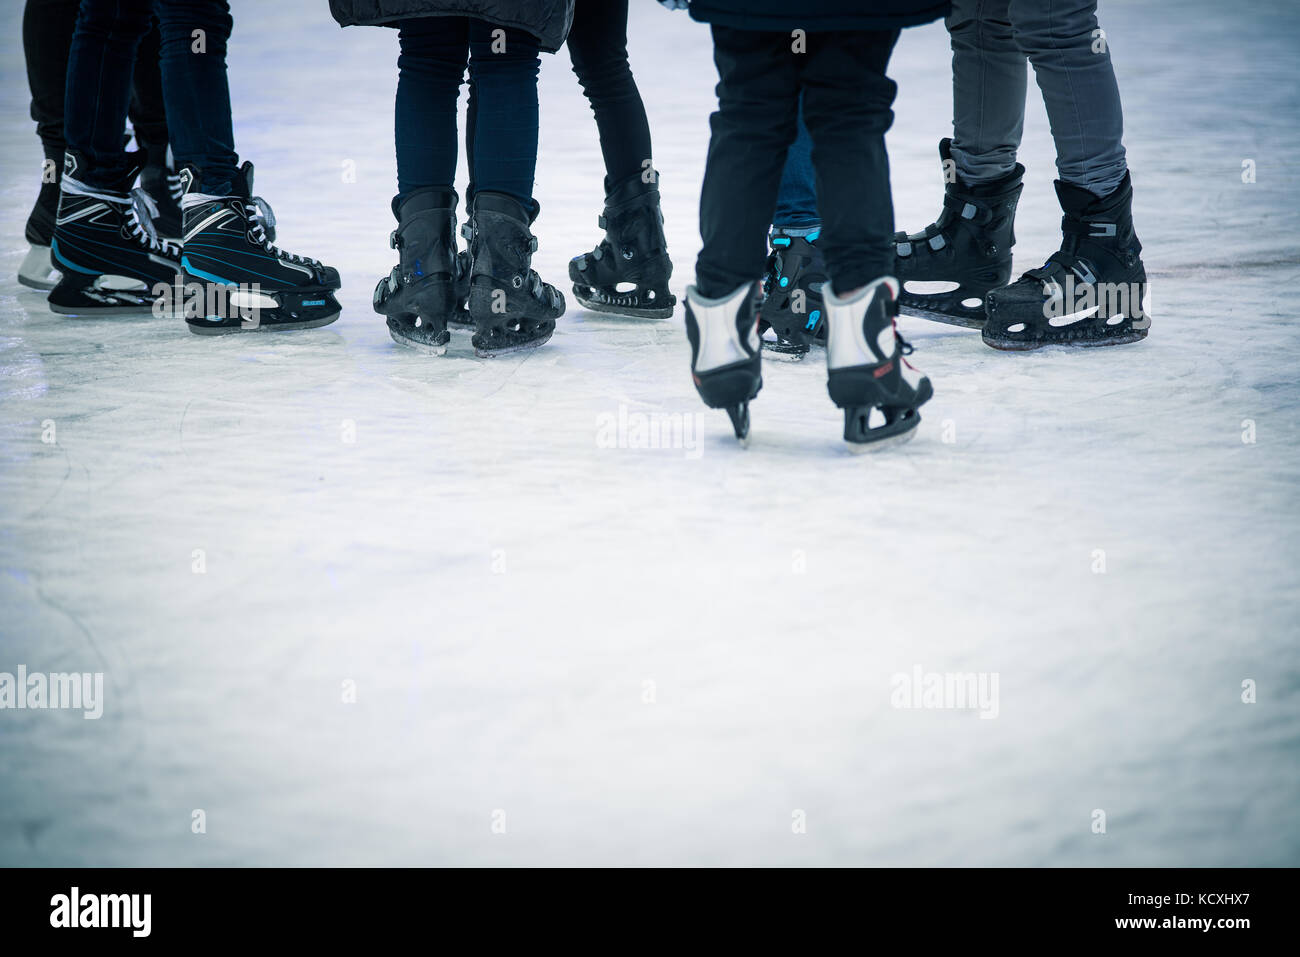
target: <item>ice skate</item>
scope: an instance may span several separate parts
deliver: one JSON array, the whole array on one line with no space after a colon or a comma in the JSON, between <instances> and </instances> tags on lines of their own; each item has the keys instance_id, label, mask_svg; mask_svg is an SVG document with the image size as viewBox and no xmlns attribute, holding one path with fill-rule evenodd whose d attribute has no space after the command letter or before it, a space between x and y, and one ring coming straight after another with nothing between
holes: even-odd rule
<instances>
[{"instance_id":1,"label":"ice skate","mask_svg":"<svg viewBox=\"0 0 1300 957\"><path fill-rule=\"evenodd\" d=\"M52 259L63 275L47 296L52 312L73 315L108 315L152 312L160 294L155 290L172 285L179 268L180 246L158 237L151 217L151 202L140 190L127 191L137 171L131 168L109 188L90 187L77 178L85 166L82 156L69 150L61 183L58 215L51 243Z\"/></svg>"},{"instance_id":2,"label":"ice skate","mask_svg":"<svg viewBox=\"0 0 1300 957\"><path fill-rule=\"evenodd\" d=\"M641 318L669 318L675 309L676 299L669 291L668 282L672 272L672 263L667 254L659 192L655 185L644 183L638 173L609 191L598 224L606 230L606 237L592 252L580 255L571 260L569 270L574 296L583 307L595 311Z\"/></svg>"},{"instance_id":3,"label":"ice skate","mask_svg":"<svg viewBox=\"0 0 1300 957\"><path fill-rule=\"evenodd\" d=\"M691 371L697 392L708 407L724 409L731 420L737 438L743 446L748 444L750 425L748 405L761 389L761 347L755 303L761 292L758 283L749 283L739 287L725 297L714 299L703 298L693 286L687 288L686 329L692 352Z\"/></svg>"},{"instance_id":4,"label":"ice skate","mask_svg":"<svg viewBox=\"0 0 1300 957\"><path fill-rule=\"evenodd\" d=\"M57 215L59 196L59 182L56 178L47 182L43 181L36 201L26 222L25 237L29 245L29 250L20 266L17 278L20 283L30 288L48 291L56 285L61 276L51 257L51 246ZM56 161L47 159L47 169L52 175L58 167Z\"/></svg>"},{"instance_id":5,"label":"ice skate","mask_svg":"<svg viewBox=\"0 0 1300 957\"><path fill-rule=\"evenodd\" d=\"M763 348L779 358L800 360L808 353L812 344L825 342L823 288L827 280L824 258L816 244L821 230L801 236L793 235L780 228L774 228L770 238L771 249L768 272L764 282L764 299L760 309L760 332L770 329L775 339L763 338Z\"/></svg>"},{"instance_id":6,"label":"ice skate","mask_svg":"<svg viewBox=\"0 0 1300 957\"><path fill-rule=\"evenodd\" d=\"M183 194L180 174L166 166L149 164L142 169L139 178L139 186L153 202L155 227L160 237L179 243L182 235L182 214L180 205Z\"/></svg>"},{"instance_id":7,"label":"ice skate","mask_svg":"<svg viewBox=\"0 0 1300 957\"><path fill-rule=\"evenodd\" d=\"M957 181L946 183L943 208L937 221L916 234L897 233L894 237L896 260L895 269L901 288L898 306L903 313L942 322L979 329L986 319L985 300L990 290L1007 284L1011 278L1014 215L1022 187L1024 167L1017 164L1013 172L993 183L969 186ZM951 139L942 139L939 149L945 171L951 168ZM947 290L924 291L927 284L955 287Z\"/></svg>"},{"instance_id":8,"label":"ice skate","mask_svg":"<svg viewBox=\"0 0 1300 957\"><path fill-rule=\"evenodd\" d=\"M333 294L341 285L337 270L311 258L291 254L277 248L267 235L267 222L274 223L269 207L252 196L253 166L246 161L235 178L230 196L199 194L192 168L181 170L184 239L181 263L185 282L205 285L207 294L198 315L192 315L189 299L186 304L186 323L195 334L219 334L244 331L297 329L323 326L336 320L341 310Z\"/></svg>"},{"instance_id":9,"label":"ice skate","mask_svg":"<svg viewBox=\"0 0 1300 957\"><path fill-rule=\"evenodd\" d=\"M549 340L555 328L555 320L565 312L564 296L551 285L544 283L531 267L532 255L538 245L529 228L533 219L517 199L504 193L479 191L475 196L473 212L466 234L470 241L471 274L467 311L476 324L472 342L478 356L488 358L539 346Z\"/></svg>"},{"instance_id":10,"label":"ice skate","mask_svg":"<svg viewBox=\"0 0 1300 957\"><path fill-rule=\"evenodd\" d=\"M1087 190L1058 181L1055 187L1064 213L1062 246L1041 268L1029 270L1015 284L990 292L983 341L993 348L1010 351L1032 350L1047 345L1103 346L1135 342L1146 337L1150 323L1146 302L1147 278L1140 255L1141 245L1134 231L1131 212L1132 182L1128 175L1108 197L1099 198Z\"/></svg>"},{"instance_id":11,"label":"ice skate","mask_svg":"<svg viewBox=\"0 0 1300 957\"><path fill-rule=\"evenodd\" d=\"M892 277L880 278L846 299L835 296L829 287L826 291L828 390L834 404L845 411L844 439L853 453L874 450L911 439L920 421L919 407L934 395L930 380L910 365L905 358L913 349L896 331L898 281Z\"/></svg>"},{"instance_id":12,"label":"ice skate","mask_svg":"<svg viewBox=\"0 0 1300 957\"><path fill-rule=\"evenodd\" d=\"M400 263L376 287L373 299L374 311L386 316L390 334L395 342L437 355L445 354L450 337L448 326L453 317L464 314L464 296L462 291L469 277L460 271L466 268L466 260L457 255L455 229L456 192L450 190L422 189L414 192L401 204L394 197L392 209L400 224L390 237L390 245L399 251Z\"/></svg>"}]
</instances>

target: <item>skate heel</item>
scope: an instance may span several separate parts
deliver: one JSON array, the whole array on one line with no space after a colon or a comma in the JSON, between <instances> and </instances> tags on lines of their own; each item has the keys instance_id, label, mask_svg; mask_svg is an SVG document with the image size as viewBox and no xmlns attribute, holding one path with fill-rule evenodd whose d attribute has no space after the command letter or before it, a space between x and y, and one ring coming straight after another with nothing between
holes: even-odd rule
<instances>
[{"instance_id":1,"label":"skate heel","mask_svg":"<svg viewBox=\"0 0 1300 957\"><path fill-rule=\"evenodd\" d=\"M46 291L53 289L61 279L61 273L52 261L50 246L33 244L21 264L17 276L19 283L30 288Z\"/></svg>"},{"instance_id":2,"label":"skate heel","mask_svg":"<svg viewBox=\"0 0 1300 957\"><path fill-rule=\"evenodd\" d=\"M761 390L761 347L754 304L759 288L756 282L739 287L726 297L711 299L701 296L693 285L687 289L686 328L692 352L692 376L697 392L708 407L727 410L738 440L747 444L750 423L748 404Z\"/></svg>"},{"instance_id":3,"label":"skate heel","mask_svg":"<svg viewBox=\"0 0 1300 957\"><path fill-rule=\"evenodd\" d=\"M552 299L548 302L539 301L528 290L526 281L516 294L486 276L475 276L470 285L467 314L476 328L471 341L479 358L490 358L541 346L552 337L556 320L546 313L562 313L564 308L562 294L536 277L536 273L529 273L543 292L559 300L558 308Z\"/></svg>"},{"instance_id":4,"label":"skate heel","mask_svg":"<svg viewBox=\"0 0 1300 957\"><path fill-rule=\"evenodd\" d=\"M443 355L450 340L450 333L447 328L450 317L458 311L455 284L451 277L428 277L420 281L413 295L402 298L400 308L397 301L397 292L403 288L399 270L395 268L392 273L377 284L372 303L376 312L387 316L387 325L394 342L435 355Z\"/></svg>"},{"instance_id":5,"label":"skate heel","mask_svg":"<svg viewBox=\"0 0 1300 957\"><path fill-rule=\"evenodd\" d=\"M848 298L839 298L826 289L828 392L834 404L845 412L844 439L852 452L861 452L909 439L921 421L917 409L933 396L931 381L906 362L912 348L898 334L893 320L897 312L898 281L890 277L882 277Z\"/></svg>"}]
</instances>

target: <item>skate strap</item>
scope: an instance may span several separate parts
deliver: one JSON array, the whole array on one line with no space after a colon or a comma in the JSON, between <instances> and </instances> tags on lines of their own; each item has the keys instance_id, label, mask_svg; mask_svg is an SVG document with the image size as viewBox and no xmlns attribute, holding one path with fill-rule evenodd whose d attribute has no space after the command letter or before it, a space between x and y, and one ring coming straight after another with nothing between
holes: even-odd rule
<instances>
[{"instance_id":1,"label":"skate strap","mask_svg":"<svg viewBox=\"0 0 1300 957\"><path fill-rule=\"evenodd\" d=\"M1117 236L1118 224L1113 222L1089 221L1079 220L1065 215L1062 220L1061 230L1065 233L1093 238L1113 238Z\"/></svg>"},{"instance_id":2,"label":"skate strap","mask_svg":"<svg viewBox=\"0 0 1300 957\"><path fill-rule=\"evenodd\" d=\"M993 217L992 207L988 205L981 205L951 193L945 193L943 204L946 210L950 211L959 219L971 222L977 225L984 225L992 221Z\"/></svg>"}]
</instances>

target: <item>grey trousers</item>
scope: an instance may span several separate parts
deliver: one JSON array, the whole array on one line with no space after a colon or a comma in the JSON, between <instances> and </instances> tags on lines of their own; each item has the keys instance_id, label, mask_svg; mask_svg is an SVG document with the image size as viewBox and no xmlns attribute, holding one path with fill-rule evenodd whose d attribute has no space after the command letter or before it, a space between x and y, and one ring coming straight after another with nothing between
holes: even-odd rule
<instances>
[{"instance_id":1,"label":"grey trousers","mask_svg":"<svg viewBox=\"0 0 1300 957\"><path fill-rule=\"evenodd\" d=\"M1097 32L1096 0L954 0L947 22L953 53L954 158L960 178L970 184L988 183L1012 172L1022 135L1027 86L1026 57L1032 66L1045 103L1056 148L1059 179L1104 197L1114 190L1126 174L1122 108L1106 38Z\"/></svg>"}]
</instances>

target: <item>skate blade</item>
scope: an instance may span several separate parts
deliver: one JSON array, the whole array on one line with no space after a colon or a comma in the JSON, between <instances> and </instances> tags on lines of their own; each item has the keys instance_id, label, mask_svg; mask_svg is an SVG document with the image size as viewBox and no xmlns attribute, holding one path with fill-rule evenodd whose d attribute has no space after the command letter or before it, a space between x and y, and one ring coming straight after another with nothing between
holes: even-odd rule
<instances>
[{"instance_id":1,"label":"skate blade","mask_svg":"<svg viewBox=\"0 0 1300 957\"><path fill-rule=\"evenodd\" d=\"M196 319L186 319L189 330L194 334L211 336L250 332L289 331L321 327L332 323L342 314L340 310L332 314L307 320L279 323L245 324L239 321L235 324L212 323Z\"/></svg>"},{"instance_id":2,"label":"skate blade","mask_svg":"<svg viewBox=\"0 0 1300 957\"><path fill-rule=\"evenodd\" d=\"M983 314L976 316L968 316L954 315L900 301L899 306L899 312L905 315L969 329L982 329L987 317Z\"/></svg>"},{"instance_id":3,"label":"skate blade","mask_svg":"<svg viewBox=\"0 0 1300 957\"><path fill-rule=\"evenodd\" d=\"M79 319L91 319L115 316L149 316L154 315L153 304L108 306L104 307L64 306L51 303L47 305L51 312L67 317Z\"/></svg>"},{"instance_id":4,"label":"skate blade","mask_svg":"<svg viewBox=\"0 0 1300 957\"><path fill-rule=\"evenodd\" d=\"M676 297L671 297L668 305L654 308L646 307L616 306L583 297L575 291L574 295L580 305L587 310L598 313L644 319L666 319L672 317L676 304Z\"/></svg>"},{"instance_id":5,"label":"skate blade","mask_svg":"<svg viewBox=\"0 0 1300 957\"><path fill-rule=\"evenodd\" d=\"M796 348L782 347L776 343L768 340L762 340L762 349L765 355L776 361L790 363L802 362L809 354L811 349L801 351Z\"/></svg>"},{"instance_id":6,"label":"skate blade","mask_svg":"<svg viewBox=\"0 0 1300 957\"><path fill-rule=\"evenodd\" d=\"M552 334L548 334L543 338L514 345L509 345L499 348L485 349L475 346L474 351L478 358L487 359L500 357L514 353L525 352L539 347L550 340Z\"/></svg>"},{"instance_id":7,"label":"skate blade","mask_svg":"<svg viewBox=\"0 0 1300 957\"><path fill-rule=\"evenodd\" d=\"M1035 340L1001 339L987 335L983 336L983 343L996 350L1006 352L1026 352L1054 346L1070 348L1098 348L1135 343L1147 338L1148 329L1132 329L1121 335L1102 338L1046 339Z\"/></svg>"},{"instance_id":8,"label":"skate blade","mask_svg":"<svg viewBox=\"0 0 1300 957\"><path fill-rule=\"evenodd\" d=\"M441 356L445 354L449 343L436 344L421 342L402 336L390 327L390 336L395 343L412 350L435 356Z\"/></svg>"}]
</instances>

